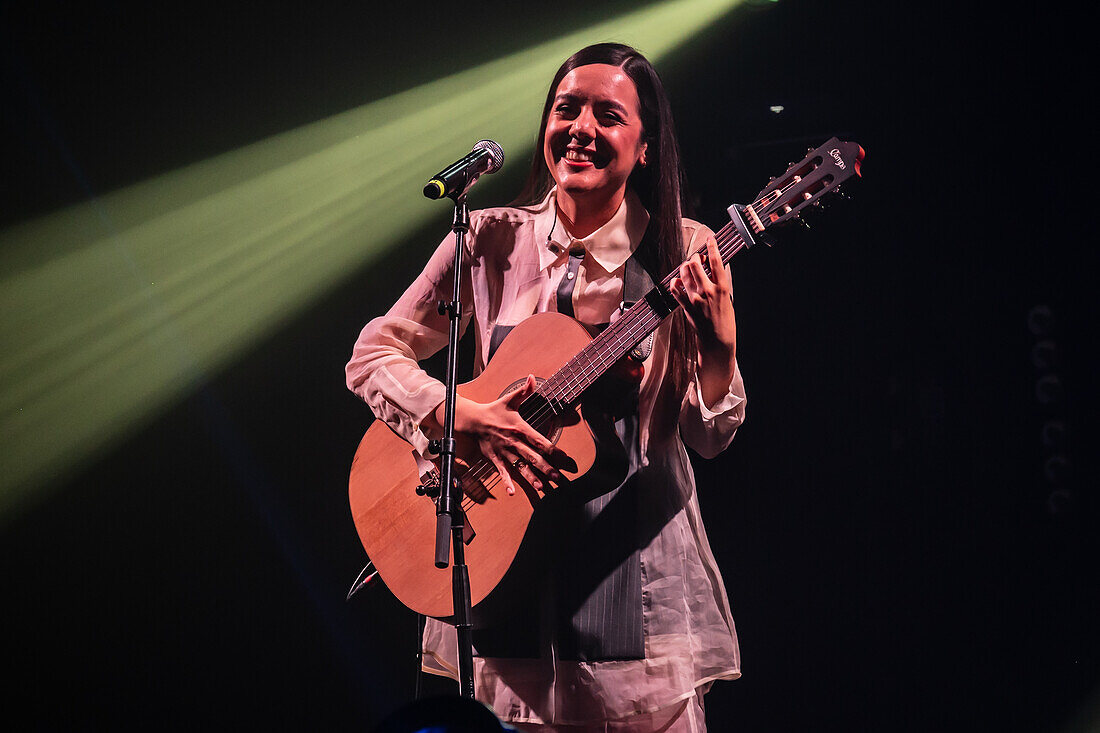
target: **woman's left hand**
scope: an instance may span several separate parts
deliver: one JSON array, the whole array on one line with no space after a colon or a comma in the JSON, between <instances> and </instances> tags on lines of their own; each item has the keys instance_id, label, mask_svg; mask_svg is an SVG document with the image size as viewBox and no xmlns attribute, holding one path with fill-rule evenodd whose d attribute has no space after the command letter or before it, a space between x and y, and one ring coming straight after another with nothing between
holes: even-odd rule
<instances>
[{"instance_id":1,"label":"woman's left hand","mask_svg":"<svg viewBox=\"0 0 1100 733\"><path fill-rule=\"evenodd\" d=\"M679 273L670 283L670 292L684 310L688 321L696 333L699 354L698 377L704 401L711 406L727 393L733 378L736 352L736 321L732 297L732 279L724 265L715 240L711 237L707 243L706 255L711 272L709 277L703 265L702 254L694 255L681 265Z\"/></svg>"}]
</instances>

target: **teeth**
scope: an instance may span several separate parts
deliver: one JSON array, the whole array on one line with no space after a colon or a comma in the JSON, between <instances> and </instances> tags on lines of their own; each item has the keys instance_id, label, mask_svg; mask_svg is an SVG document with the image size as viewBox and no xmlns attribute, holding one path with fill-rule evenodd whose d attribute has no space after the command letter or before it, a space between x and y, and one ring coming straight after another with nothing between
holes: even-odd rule
<instances>
[{"instance_id":1,"label":"teeth","mask_svg":"<svg viewBox=\"0 0 1100 733\"><path fill-rule=\"evenodd\" d=\"M572 150L567 150L565 157L567 160L576 161L591 161L592 159L591 155L586 151Z\"/></svg>"}]
</instances>

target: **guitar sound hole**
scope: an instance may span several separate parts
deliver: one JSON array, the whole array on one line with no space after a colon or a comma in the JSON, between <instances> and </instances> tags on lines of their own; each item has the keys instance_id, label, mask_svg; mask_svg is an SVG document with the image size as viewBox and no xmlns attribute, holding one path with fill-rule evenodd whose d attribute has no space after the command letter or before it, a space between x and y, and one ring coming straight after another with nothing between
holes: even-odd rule
<instances>
[{"instance_id":1,"label":"guitar sound hole","mask_svg":"<svg viewBox=\"0 0 1100 733\"><path fill-rule=\"evenodd\" d=\"M555 417L561 409L537 391L521 403L518 411L525 420L555 445L562 434L562 423ZM527 380L523 378L511 383L501 392L500 397L511 393L523 387ZM546 383L545 379L536 377L537 389L541 389L542 385Z\"/></svg>"}]
</instances>

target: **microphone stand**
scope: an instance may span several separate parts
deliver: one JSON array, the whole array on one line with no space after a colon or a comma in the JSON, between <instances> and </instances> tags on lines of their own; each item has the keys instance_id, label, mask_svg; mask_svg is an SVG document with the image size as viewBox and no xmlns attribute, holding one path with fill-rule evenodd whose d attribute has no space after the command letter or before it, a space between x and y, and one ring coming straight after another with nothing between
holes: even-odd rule
<instances>
[{"instance_id":1,"label":"microphone stand","mask_svg":"<svg viewBox=\"0 0 1100 733\"><path fill-rule=\"evenodd\" d=\"M454 273L453 296L450 302L440 301L438 305L439 313L449 315L449 338L447 360L445 414L442 439L440 445L442 483L437 509L435 564L437 568L446 568L450 558L449 548L453 548L452 589L455 628L457 632L460 692L463 697L474 699L472 636L470 623L471 607L469 575L464 556L464 542L465 518L461 508L462 488L454 477L455 444L454 433L454 416L456 401L458 346L461 323L461 285L464 242L470 223L465 191L450 196L455 203L452 230L455 236Z\"/></svg>"}]
</instances>

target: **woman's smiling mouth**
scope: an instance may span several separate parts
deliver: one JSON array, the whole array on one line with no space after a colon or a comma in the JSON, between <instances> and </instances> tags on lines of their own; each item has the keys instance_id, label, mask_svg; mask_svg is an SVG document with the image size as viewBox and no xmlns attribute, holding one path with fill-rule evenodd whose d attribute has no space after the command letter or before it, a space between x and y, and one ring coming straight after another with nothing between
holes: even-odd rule
<instances>
[{"instance_id":1,"label":"woman's smiling mouth","mask_svg":"<svg viewBox=\"0 0 1100 733\"><path fill-rule=\"evenodd\" d=\"M580 166L595 165L595 154L591 151L573 148L567 148L563 157L565 161L571 164Z\"/></svg>"}]
</instances>

